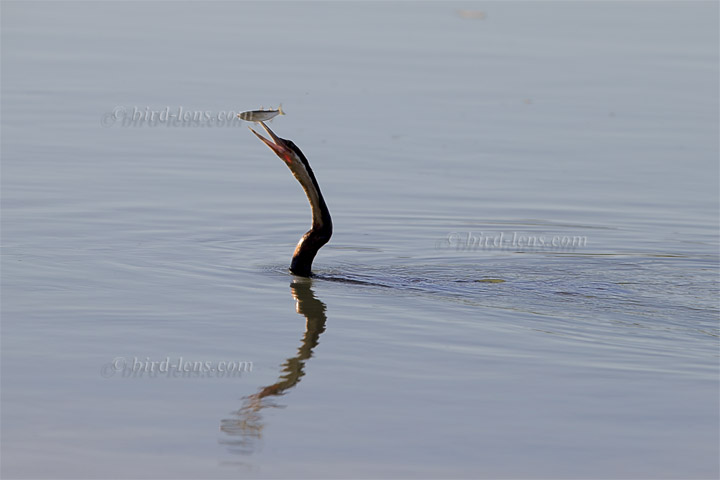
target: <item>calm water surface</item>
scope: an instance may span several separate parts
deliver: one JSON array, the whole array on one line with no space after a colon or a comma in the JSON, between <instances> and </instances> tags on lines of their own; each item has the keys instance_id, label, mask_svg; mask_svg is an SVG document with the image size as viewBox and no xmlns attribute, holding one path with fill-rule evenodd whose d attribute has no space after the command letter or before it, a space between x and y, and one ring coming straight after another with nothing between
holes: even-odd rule
<instances>
[{"instance_id":1,"label":"calm water surface","mask_svg":"<svg viewBox=\"0 0 720 480\"><path fill-rule=\"evenodd\" d=\"M2 473L5 478L463 477L468 478L718 478L718 469L718 5L712 2L514 3L136 3L4 2L2 22ZM333 215L335 235L316 260L314 280L294 278L286 271L295 242L309 226L309 209L300 188L282 163L239 123L145 121L150 112L229 112L278 105L288 112L270 125L280 136L293 139L310 159ZM242 373L171 371L181 362L214 368L233 363Z\"/></svg>"}]
</instances>

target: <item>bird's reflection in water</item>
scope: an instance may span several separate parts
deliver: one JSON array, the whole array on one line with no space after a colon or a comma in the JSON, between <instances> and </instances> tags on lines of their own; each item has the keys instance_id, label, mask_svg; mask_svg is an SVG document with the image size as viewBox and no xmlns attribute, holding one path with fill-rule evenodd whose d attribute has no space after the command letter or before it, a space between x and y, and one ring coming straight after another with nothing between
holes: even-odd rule
<instances>
[{"instance_id":1,"label":"bird's reflection in water","mask_svg":"<svg viewBox=\"0 0 720 480\"><path fill-rule=\"evenodd\" d=\"M274 398L282 395L299 383L304 374L305 362L312 357L313 350L318 343L320 335L324 332L326 320L326 305L315 297L312 287L312 279L297 277L290 285L292 295L296 302L296 312L306 318L305 333L296 355L287 359L282 366L282 372L278 382L260 389L258 393L245 397L242 407L234 413L232 418L222 420L220 429L232 438L220 442L229 446L232 451L238 453L252 453L261 437L264 426L261 411L266 408L275 408L282 407L275 402Z\"/></svg>"}]
</instances>

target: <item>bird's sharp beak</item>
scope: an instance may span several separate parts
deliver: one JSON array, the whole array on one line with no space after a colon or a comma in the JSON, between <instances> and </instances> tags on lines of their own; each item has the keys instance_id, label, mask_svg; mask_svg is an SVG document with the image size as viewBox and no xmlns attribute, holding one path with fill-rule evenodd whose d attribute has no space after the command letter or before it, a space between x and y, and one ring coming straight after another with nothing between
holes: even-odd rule
<instances>
[{"instance_id":1,"label":"bird's sharp beak","mask_svg":"<svg viewBox=\"0 0 720 480\"><path fill-rule=\"evenodd\" d=\"M280 157L284 159L288 158L289 149L285 146L285 142L274 134L274 132L262 122L259 122L260 124L271 138L272 141L264 137L251 128L250 129L256 136Z\"/></svg>"}]
</instances>

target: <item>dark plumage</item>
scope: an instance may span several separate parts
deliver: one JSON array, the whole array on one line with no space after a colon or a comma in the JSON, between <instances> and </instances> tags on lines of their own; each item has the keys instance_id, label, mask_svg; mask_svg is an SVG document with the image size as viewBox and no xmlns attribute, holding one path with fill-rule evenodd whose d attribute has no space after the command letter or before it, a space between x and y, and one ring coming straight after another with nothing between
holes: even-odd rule
<instances>
[{"instance_id":1,"label":"dark plumage","mask_svg":"<svg viewBox=\"0 0 720 480\"><path fill-rule=\"evenodd\" d=\"M267 139L251 129L255 135L269 147L279 157L285 162L306 193L312 212L312 225L310 230L303 235L296 248L291 261L290 270L294 275L309 277L311 272L312 263L319 249L330 240L332 233L332 220L316 179L307 159L299 148L291 141L276 136L263 122L259 122L268 134L272 140Z\"/></svg>"}]
</instances>

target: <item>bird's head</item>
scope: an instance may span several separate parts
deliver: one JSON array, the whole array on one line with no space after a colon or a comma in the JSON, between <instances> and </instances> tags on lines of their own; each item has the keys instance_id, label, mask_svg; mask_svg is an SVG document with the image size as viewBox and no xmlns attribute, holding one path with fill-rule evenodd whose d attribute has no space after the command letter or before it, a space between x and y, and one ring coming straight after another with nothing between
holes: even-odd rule
<instances>
[{"instance_id":1,"label":"bird's head","mask_svg":"<svg viewBox=\"0 0 720 480\"><path fill-rule=\"evenodd\" d=\"M308 164L302 153L296 145L292 141L278 137L270 128L266 126L264 122L259 122L271 139L267 139L251 128L249 129L264 143L279 157L289 166L294 173L298 167L304 167Z\"/></svg>"},{"instance_id":2,"label":"bird's head","mask_svg":"<svg viewBox=\"0 0 720 480\"><path fill-rule=\"evenodd\" d=\"M317 205L321 196L317 182L307 159L302 152L292 141L278 137L264 122L259 122L271 139L268 139L259 134L251 128L249 129L278 156L284 161L296 178L304 188L312 205Z\"/></svg>"}]
</instances>

